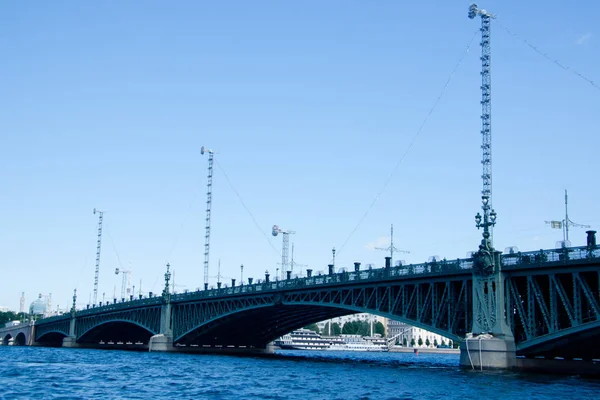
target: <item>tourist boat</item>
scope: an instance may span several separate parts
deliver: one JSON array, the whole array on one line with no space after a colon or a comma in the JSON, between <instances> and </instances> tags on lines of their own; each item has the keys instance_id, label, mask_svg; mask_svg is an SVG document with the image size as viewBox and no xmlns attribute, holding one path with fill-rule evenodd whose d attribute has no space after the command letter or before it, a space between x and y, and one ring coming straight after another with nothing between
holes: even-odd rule
<instances>
[{"instance_id":1,"label":"tourist boat","mask_svg":"<svg viewBox=\"0 0 600 400\"><path fill-rule=\"evenodd\" d=\"M389 350L387 346L382 346L373 344L371 343L366 342L362 343L358 343L336 344L332 345L325 350L332 351L346 351L379 352L385 352Z\"/></svg>"},{"instance_id":2,"label":"tourist boat","mask_svg":"<svg viewBox=\"0 0 600 400\"><path fill-rule=\"evenodd\" d=\"M388 341L380 336L364 337L357 335L322 336L311 330L305 329L299 329L283 336L273 343L282 349L295 350L320 350L343 351L352 351L383 352L389 350Z\"/></svg>"},{"instance_id":3,"label":"tourist boat","mask_svg":"<svg viewBox=\"0 0 600 400\"><path fill-rule=\"evenodd\" d=\"M331 346L331 342L328 340L323 338L318 334L312 330L301 328L283 336L274 342L274 344L282 349L307 350L323 350Z\"/></svg>"}]
</instances>

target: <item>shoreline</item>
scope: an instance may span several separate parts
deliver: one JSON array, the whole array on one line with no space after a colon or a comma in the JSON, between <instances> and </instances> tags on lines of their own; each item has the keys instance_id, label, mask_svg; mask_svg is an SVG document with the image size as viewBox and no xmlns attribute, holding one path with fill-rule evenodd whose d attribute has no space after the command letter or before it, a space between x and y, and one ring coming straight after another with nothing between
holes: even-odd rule
<instances>
[{"instance_id":1,"label":"shoreline","mask_svg":"<svg viewBox=\"0 0 600 400\"><path fill-rule=\"evenodd\" d=\"M389 349L389 352L412 353L418 353L439 354L460 354L460 349L448 348L430 348L408 347L393 347Z\"/></svg>"}]
</instances>

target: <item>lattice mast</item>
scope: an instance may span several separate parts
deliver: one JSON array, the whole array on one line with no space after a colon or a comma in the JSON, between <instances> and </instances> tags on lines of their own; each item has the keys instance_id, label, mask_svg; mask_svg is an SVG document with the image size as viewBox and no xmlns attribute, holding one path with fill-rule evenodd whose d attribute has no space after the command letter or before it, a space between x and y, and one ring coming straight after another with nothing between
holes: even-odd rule
<instances>
[{"instance_id":1,"label":"lattice mast","mask_svg":"<svg viewBox=\"0 0 600 400\"><path fill-rule=\"evenodd\" d=\"M214 151L206 148L203 145L201 149L201 154L208 153L208 165L207 188L206 212L205 239L204 266L204 287L206 291L208 288L209 259L210 239L211 208L212 206L212 190L213 168L213 163Z\"/></svg>"},{"instance_id":2,"label":"lattice mast","mask_svg":"<svg viewBox=\"0 0 600 400\"><path fill-rule=\"evenodd\" d=\"M289 265L289 235L295 233L295 231L287 230L282 229L277 226L279 225L274 225L272 229L272 235L277 236L280 232L282 235L282 259L281 266L282 264L281 273L281 278L282 280L286 278L286 271L290 270Z\"/></svg>"},{"instance_id":3,"label":"lattice mast","mask_svg":"<svg viewBox=\"0 0 600 400\"><path fill-rule=\"evenodd\" d=\"M116 268L115 271L115 275L122 274L121 299L129 299L130 289L130 285L131 269Z\"/></svg>"},{"instance_id":4,"label":"lattice mast","mask_svg":"<svg viewBox=\"0 0 600 400\"><path fill-rule=\"evenodd\" d=\"M481 117L482 123L482 127L481 131L482 137L482 165L483 169L482 174L483 185L482 192L482 200L483 222L478 212L476 218L477 226L483 228L483 234L484 240L488 241L490 247L493 247L491 226L495 225L496 214L492 207L492 151L491 128L491 58L490 35L490 22L495 16L485 10L478 9L476 4L472 4L469 9L468 17L473 20L477 15L481 16L481 55L482 69L481 73L482 81L481 85L482 97L481 101L482 109Z\"/></svg>"},{"instance_id":5,"label":"lattice mast","mask_svg":"<svg viewBox=\"0 0 600 400\"><path fill-rule=\"evenodd\" d=\"M102 227L103 219L103 214L104 212L94 208L93 211L94 214L98 213L99 217L98 222L97 249L96 253L95 274L94 283L93 300L93 304L97 304L98 283L99 277L99 273L101 250Z\"/></svg>"}]
</instances>

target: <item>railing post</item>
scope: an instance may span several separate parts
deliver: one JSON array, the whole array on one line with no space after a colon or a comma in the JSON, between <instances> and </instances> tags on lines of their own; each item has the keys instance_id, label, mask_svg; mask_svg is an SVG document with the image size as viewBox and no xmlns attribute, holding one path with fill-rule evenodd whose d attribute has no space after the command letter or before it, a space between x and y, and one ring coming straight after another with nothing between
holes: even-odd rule
<instances>
[{"instance_id":1,"label":"railing post","mask_svg":"<svg viewBox=\"0 0 600 400\"><path fill-rule=\"evenodd\" d=\"M593 254L593 250L595 250L597 246L596 243L596 231L594 230L588 230L587 232L586 230L587 238L587 242L588 258L592 259L594 257Z\"/></svg>"}]
</instances>

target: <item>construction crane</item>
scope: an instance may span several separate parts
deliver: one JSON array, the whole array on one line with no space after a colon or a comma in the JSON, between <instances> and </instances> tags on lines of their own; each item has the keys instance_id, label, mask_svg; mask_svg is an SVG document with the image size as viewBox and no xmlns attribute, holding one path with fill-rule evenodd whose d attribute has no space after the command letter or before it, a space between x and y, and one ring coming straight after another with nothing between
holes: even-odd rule
<instances>
[{"instance_id":1,"label":"construction crane","mask_svg":"<svg viewBox=\"0 0 600 400\"><path fill-rule=\"evenodd\" d=\"M285 279L286 272L289 268L288 269L289 239L289 235L297 233L295 231L287 230L282 229L277 226L279 225L273 225L272 230L272 234L275 238L278 234L282 234L282 246L281 279Z\"/></svg>"},{"instance_id":2,"label":"construction crane","mask_svg":"<svg viewBox=\"0 0 600 400\"><path fill-rule=\"evenodd\" d=\"M376 250L389 251L390 253L390 265L393 265L393 256L395 252L400 253L410 253L410 251L402 250L397 249L394 245L393 238L393 224L391 224L390 235L390 246L383 248L379 247L375 247Z\"/></svg>"},{"instance_id":3,"label":"construction crane","mask_svg":"<svg viewBox=\"0 0 600 400\"><path fill-rule=\"evenodd\" d=\"M563 243L561 243L561 247L569 247L570 244L569 239L569 227L590 228L590 225L585 225L576 223L570 220L568 214L568 197L567 190L565 190L565 218L560 221L545 221L546 224L550 224L551 228L558 229L563 229Z\"/></svg>"},{"instance_id":4,"label":"construction crane","mask_svg":"<svg viewBox=\"0 0 600 400\"><path fill-rule=\"evenodd\" d=\"M214 151L206 148L203 145L201 148L201 154L208 153L208 169L207 186L206 215L205 238L204 281L204 289L207 290L208 288L208 282L209 258L210 236L211 209L212 203L212 187L213 167L213 163Z\"/></svg>"},{"instance_id":5,"label":"construction crane","mask_svg":"<svg viewBox=\"0 0 600 400\"><path fill-rule=\"evenodd\" d=\"M93 304L95 305L97 302L98 283L100 262L101 248L102 227L103 219L103 215L104 211L101 211L95 208L93 210L94 216L97 212L99 215L98 225L97 246L96 256L95 271L94 285L93 298Z\"/></svg>"},{"instance_id":6,"label":"construction crane","mask_svg":"<svg viewBox=\"0 0 600 400\"><path fill-rule=\"evenodd\" d=\"M120 272L122 276L121 299L129 299L130 283L131 270L129 270L117 268L115 270L115 275L118 275Z\"/></svg>"},{"instance_id":7,"label":"construction crane","mask_svg":"<svg viewBox=\"0 0 600 400\"><path fill-rule=\"evenodd\" d=\"M478 16L481 16L481 46L482 50L481 55L482 69L481 73L482 81L481 85L482 95L481 106L482 104L482 115L481 113L482 127L481 131L482 137L482 164L483 168L482 175L483 184L482 193L482 204L483 218L478 212L475 218L477 228L483 228L483 237L482 246L485 242L486 247L493 248L492 233L491 228L495 225L497 215L492 206L492 152L491 129L491 69L490 22L495 16L485 10L477 8L477 4L471 4L469 8L468 16L471 20Z\"/></svg>"}]
</instances>

